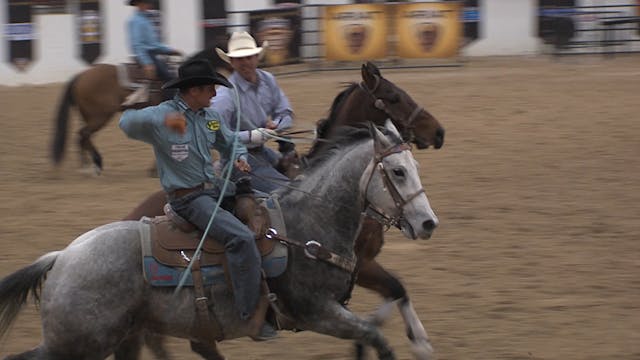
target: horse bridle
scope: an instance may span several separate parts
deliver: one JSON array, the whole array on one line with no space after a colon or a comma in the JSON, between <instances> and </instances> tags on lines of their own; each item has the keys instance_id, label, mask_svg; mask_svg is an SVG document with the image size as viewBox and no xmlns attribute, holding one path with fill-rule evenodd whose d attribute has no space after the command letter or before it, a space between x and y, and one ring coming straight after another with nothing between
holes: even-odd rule
<instances>
[{"instance_id":1,"label":"horse bridle","mask_svg":"<svg viewBox=\"0 0 640 360\"><path fill-rule=\"evenodd\" d=\"M400 228L400 222L404 219L404 207L426 191L422 187L414 193L409 196L405 199L392 181L383 163L384 158L393 154L399 153L404 151L411 150L411 146L406 143L402 143L391 147L379 154L375 155L370 164L365 171L362 178L369 172L365 187L361 187L362 195L365 200L365 213L388 228L392 225ZM374 174L374 169L379 171L382 179L384 189L390 194L399 213L397 216L390 216L381 209L367 199L366 194Z\"/></svg>"},{"instance_id":2,"label":"horse bridle","mask_svg":"<svg viewBox=\"0 0 640 360\"><path fill-rule=\"evenodd\" d=\"M402 143L391 147L380 153L375 155L363 173L362 179L366 178L366 182L361 179L361 185L364 181L366 186L361 186L361 196L365 201L365 213L378 221L382 224L388 227L392 225L398 226L404 217L404 207L425 191L423 187L405 199L391 180L384 166L383 161L387 156L409 150L411 150L411 146L406 143ZM326 248L321 244L313 240L305 242L289 238L279 233L273 228L269 228L265 234L266 238L283 242L303 249L305 256L311 259L324 261L344 270L352 274L356 266L356 259L354 258L338 254ZM399 212L399 216L390 216L369 201L366 196L369 186L374 175L375 168L381 173L384 188L388 191L394 202Z\"/></svg>"},{"instance_id":3,"label":"horse bridle","mask_svg":"<svg viewBox=\"0 0 640 360\"><path fill-rule=\"evenodd\" d=\"M376 81L374 86L372 89L368 88L364 81L360 82L359 87L362 89L374 99L374 107L382 111L393 120L399 121L399 119L395 119L389 112L387 109L387 105L384 102L382 98L376 96L375 93L379 86L381 81L379 75L373 75ZM404 141L411 142L415 139L415 134L413 130L415 127L413 123L417 117L420 112L423 111L423 107L416 105L416 106L407 119L401 122L404 128L400 131Z\"/></svg>"}]
</instances>

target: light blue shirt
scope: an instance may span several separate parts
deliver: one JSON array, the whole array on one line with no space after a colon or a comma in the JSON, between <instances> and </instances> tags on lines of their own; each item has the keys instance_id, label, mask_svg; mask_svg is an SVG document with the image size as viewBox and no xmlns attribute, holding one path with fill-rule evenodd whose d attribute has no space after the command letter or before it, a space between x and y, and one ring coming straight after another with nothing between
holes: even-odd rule
<instances>
[{"instance_id":1,"label":"light blue shirt","mask_svg":"<svg viewBox=\"0 0 640 360\"><path fill-rule=\"evenodd\" d=\"M239 102L241 111L240 126L240 139L243 143L248 144L250 130L266 127L269 116L277 125L277 131L282 131L291 127L293 122L292 117L293 112L288 99L277 83L274 76L270 73L257 68L258 79L257 84L250 83L235 71L228 79L238 91ZM234 92L232 88L221 87L212 101L211 107L218 112L227 123L228 128L236 130L237 112Z\"/></svg>"},{"instance_id":2,"label":"light blue shirt","mask_svg":"<svg viewBox=\"0 0 640 360\"><path fill-rule=\"evenodd\" d=\"M140 64L145 65L153 64L153 62L148 53L149 51L153 50L162 53L171 53L172 49L159 41L158 35L147 13L140 11L136 11L132 17L128 20L128 25L130 48Z\"/></svg>"},{"instance_id":3,"label":"light blue shirt","mask_svg":"<svg viewBox=\"0 0 640 360\"><path fill-rule=\"evenodd\" d=\"M143 141L153 145L160 179L163 189L167 192L182 188L191 188L206 182L221 184L220 180L215 177L210 149L215 149L219 151L222 159L228 160L232 153L234 141L234 134L221 119L220 115L210 108L205 108L198 111L191 110L177 94L174 99L166 101L158 105L138 110L127 110L122 114L119 124L120 128L131 138ZM175 112L182 113L187 120L186 132L182 134L173 131L164 125L165 115ZM241 158L246 160L247 149L241 142L237 140L235 151L235 159Z\"/></svg>"}]
</instances>

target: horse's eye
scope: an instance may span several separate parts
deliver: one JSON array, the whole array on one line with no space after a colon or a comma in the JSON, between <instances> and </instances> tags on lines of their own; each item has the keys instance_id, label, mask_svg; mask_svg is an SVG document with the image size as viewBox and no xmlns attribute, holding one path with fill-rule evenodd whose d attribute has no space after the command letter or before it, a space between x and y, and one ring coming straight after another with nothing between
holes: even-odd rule
<instances>
[{"instance_id":1,"label":"horse's eye","mask_svg":"<svg viewBox=\"0 0 640 360\"><path fill-rule=\"evenodd\" d=\"M404 169L400 168L396 168L392 170L392 171L394 175L395 176L400 178L404 178L405 177L405 173Z\"/></svg>"},{"instance_id":2,"label":"horse's eye","mask_svg":"<svg viewBox=\"0 0 640 360\"><path fill-rule=\"evenodd\" d=\"M400 101L400 97L396 94L396 95L391 96L388 101L390 102L388 103L394 104L399 102Z\"/></svg>"}]
</instances>

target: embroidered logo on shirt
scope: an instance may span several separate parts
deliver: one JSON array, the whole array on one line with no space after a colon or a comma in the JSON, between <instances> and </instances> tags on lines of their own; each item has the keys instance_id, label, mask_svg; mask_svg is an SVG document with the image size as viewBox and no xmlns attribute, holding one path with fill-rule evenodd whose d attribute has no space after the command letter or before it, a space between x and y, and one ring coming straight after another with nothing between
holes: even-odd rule
<instances>
[{"instance_id":1,"label":"embroidered logo on shirt","mask_svg":"<svg viewBox=\"0 0 640 360\"><path fill-rule=\"evenodd\" d=\"M172 144L171 147L171 157L176 160L180 162L186 159L187 158L189 153L188 144Z\"/></svg>"},{"instance_id":2,"label":"embroidered logo on shirt","mask_svg":"<svg viewBox=\"0 0 640 360\"><path fill-rule=\"evenodd\" d=\"M220 126L220 124L218 120L208 120L206 124L207 128L211 131L215 131L219 130Z\"/></svg>"}]
</instances>

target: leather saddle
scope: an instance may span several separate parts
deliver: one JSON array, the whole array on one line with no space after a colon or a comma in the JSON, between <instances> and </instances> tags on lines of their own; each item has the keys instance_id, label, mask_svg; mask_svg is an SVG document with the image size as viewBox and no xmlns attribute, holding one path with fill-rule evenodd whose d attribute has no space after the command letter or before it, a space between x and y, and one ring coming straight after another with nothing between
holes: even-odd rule
<instances>
[{"instance_id":1,"label":"leather saddle","mask_svg":"<svg viewBox=\"0 0 640 360\"><path fill-rule=\"evenodd\" d=\"M119 78L119 84L123 87L133 91L125 100L122 105L130 108L141 107L157 104L162 101L162 92L161 88L164 83L158 79L148 79L145 75L143 68L136 62L131 63L125 63L120 65L118 74Z\"/></svg>"},{"instance_id":2,"label":"leather saddle","mask_svg":"<svg viewBox=\"0 0 640 360\"><path fill-rule=\"evenodd\" d=\"M149 220L150 228L151 254L159 263L173 267L187 267L191 261L201 239L203 233L172 210L169 204L164 206L165 216L159 216ZM264 257L273 251L276 242L265 237L266 231L271 224L266 210L258 204L252 194L236 195L235 215L248 226L256 234L256 241L260 254ZM225 261L224 248L218 241L207 235L201 250L200 261L200 267L219 265L223 265Z\"/></svg>"}]
</instances>

